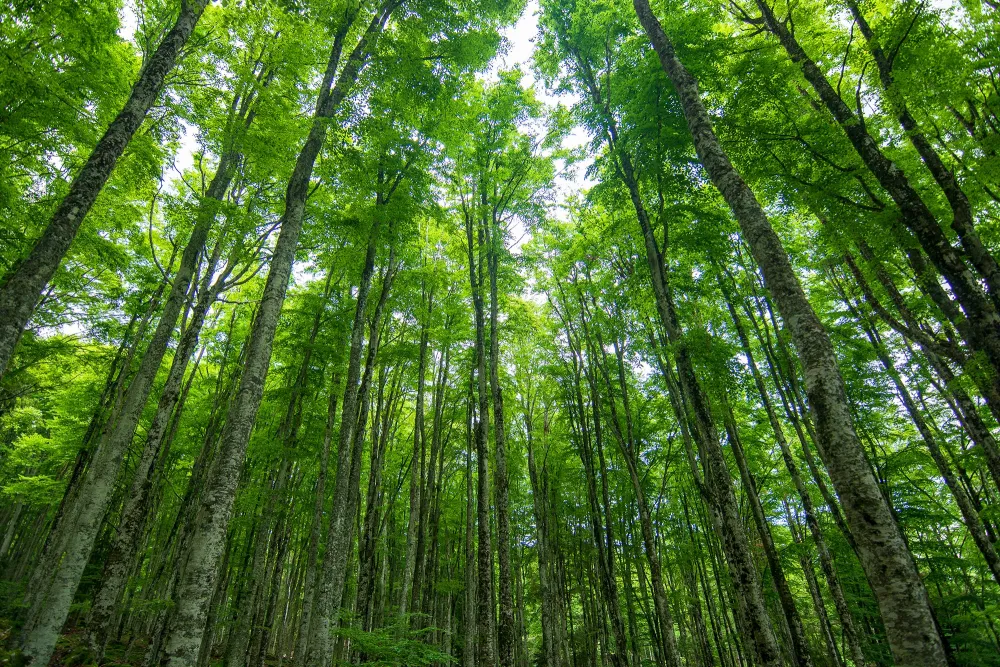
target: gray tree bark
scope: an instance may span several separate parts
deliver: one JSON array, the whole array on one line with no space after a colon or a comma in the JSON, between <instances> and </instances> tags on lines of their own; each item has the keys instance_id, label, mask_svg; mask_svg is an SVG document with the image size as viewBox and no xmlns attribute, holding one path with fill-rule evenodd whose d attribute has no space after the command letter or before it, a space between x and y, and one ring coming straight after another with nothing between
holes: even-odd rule
<instances>
[{"instance_id":1,"label":"gray tree bark","mask_svg":"<svg viewBox=\"0 0 1000 667\"><path fill-rule=\"evenodd\" d=\"M656 546L656 539L648 503L638 470L638 456L631 413L631 405L625 373L624 350L617 339L613 341L619 390L621 396L625 427L622 431L613 393L613 384L606 367L608 363L603 340L598 331L596 347L592 348L595 358L604 358L601 369L609 392L608 404L611 411L613 431L627 467L637 506L644 550L649 567L657 625L653 636L658 640L663 659L669 667L680 667L681 659L674 630L673 616L668 602L659 553ZM581 301L581 308L586 308Z\"/></svg>"},{"instance_id":2,"label":"gray tree bark","mask_svg":"<svg viewBox=\"0 0 1000 667\"><path fill-rule=\"evenodd\" d=\"M125 105L97 143L80 173L74 178L69 190L30 253L3 281L0 287L0 379L6 370L15 347L35 308L41 295L70 247L83 220L103 188L115 166L162 90L166 76L173 69L178 55L192 33L209 0L182 0L177 19L144 66ZM47 639L41 637L24 646L27 655L44 662Z\"/></svg>"},{"instance_id":3,"label":"gray tree bark","mask_svg":"<svg viewBox=\"0 0 1000 667\"><path fill-rule=\"evenodd\" d=\"M109 638L115 609L120 600L137 555L150 508L154 467L166 454L161 451L172 415L180 397L184 377L190 358L197 346L199 335L209 309L223 288L228 272L214 280L214 272L220 258L222 243L218 242L203 271L204 277L198 290L198 298L187 325L182 334L173 357L166 381L160 395L156 412L147 432L145 444L133 474L133 480L110 551L106 559L99 587L94 595L88 622L88 641L96 660L100 661ZM207 205L217 207L217 201Z\"/></svg>"},{"instance_id":4,"label":"gray tree bark","mask_svg":"<svg viewBox=\"0 0 1000 667\"><path fill-rule=\"evenodd\" d=\"M413 586L417 570L418 548L422 547L421 522L422 518L420 509L422 504L421 489L424 477L426 442L424 411L424 400L426 377L426 366L428 347L428 331L430 324L430 305L425 319L421 324L418 359L413 441L413 450L410 469L409 508L406 541L406 553L399 609L400 616L405 616L411 608L411 592L416 599L416 592ZM426 285L421 285L421 310L425 304L432 304L433 294L428 298L428 291Z\"/></svg>"},{"instance_id":5,"label":"gray tree bark","mask_svg":"<svg viewBox=\"0 0 1000 667\"><path fill-rule=\"evenodd\" d=\"M766 2L759 0L755 3L762 14L761 25L776 37L792 61L796 64L848 138L859 156L880 184L889 194L902 213L902 221L914 234L936 269L946 280L965 314L970 346L984 354L995 369L1000 373L1000 316L995 305L983 291L974 275L958 252L950 243L932 212L900 168L883 153L863 123L841 98L819 67L807 54L785 23L778 20ZM922 640L916 640L915 650ZM995 379L994 386L1000 381Z\"/></svg>"},{"instance_id":6,"label":"gray tree bark","mask_svg":"<svg viewBox=\"0 0 1000 667\"><path fill-rule=\"evenodd\" d=\"M527 460L536 530L536 556L538 560L539 587L541 596L542 640L545 663L548 667L562 667L560 627L560 609L556 597L556 589L554 571L552 560L552 538L549 525L548 498L540 478L534 452L534 396L525 398L522 408L526 437ZM543 456L543 469L545 464Z\"/></svg>"},{"instance_id":7,"label":"gray tree bark","mask_svg":"<svg viewBox=\"0 0 1000 667\"><path fill-rule=\"evenodd\" d=\"M333 85L345 38L356 14L350 9L337 33L324 76L309 134L299 154L287 188L281 226L259 308L251 330L239 387L228 413L220 441L220 448L209 475L191 534L183 574L175 592L175 606L167 632L165 656L171 667L192 667L197 663L211 596L218 578L218 566L225 548L225 540L246 449L263 393L276 327L287 289L302 226L313 167L326 138L329 122L352 87L368 55L369 44L381 30L390 10L379 11L345 64L342 72Z\"/></svg>"},{"instance_id":8,"label":"gray tree bark","mask_svg":"<svg viewBox=\"0 0 1000 667\"><path fill-rule=\"evenodd\" d=\"M869 321L865 321L857 309L844 292L842 287L838 286L842 300L858 321L873 347L877 357L889 376L903 405L917 429L942 477L953 496L968 530L984 559L996 582L1000 585L1000 558L986 532L981 518L966 490L959 482L950 464L945 456L929 423L919 409L883 342L878 332Z\"/></svg>"},{"instance_id":9,"label":"gray tree bark","mask_svg":"<svg viewBox=\"0 0 1000 667\"><path fill-rule=\"evenodd\" d=\"M478 538L477 561L478 575L476 659L479 665L493 665L496 656L495 615L493 600L493 573L488 460L489 412L489 402L487 390L487 376L484 304L482 294L483 286L482 257L484 250L484 233L480 225L477 243L473 236L474 214L465 211L465 225L468 250L468 259L475 325L476 384L477 416L475 435L478 478L477 483L477 518ZM478 246L480 255L478 263L475 254Z\"/></svg>"},{"instance_id":10,"label":"gray tree bark","mask_svg":"<svg viewBox=\"0 0 1000 667\"><path fill-rule=\"evenodd\" d=\"M790 632L794 661L801 667L809 667L813 664L801 617L798 611L782 567L780 558L759 495L755 482L749 470L731 407L725 424L731 447L739 469L745 493L750 502L752 516L762 543L768 564Z\"/></svg>"},{"instance_id":11,"label":"gray tree bark","mask_svg":"<svg viewBox=\"0 0 1000 667\"><path fill-rule=\"evenodd\" d=\"M328 475L329 459L336 419L339 390L339 373L334 373L329 391L327 416L320 456L320 466L315 486L315 499L307 551L307 559L301 616L299 620L298 637L293 657L294 667L303 667L308 653L312 611L315 600L315 592L319 577L319 550L322 539L326 491L326 480Z\"/></svg>"},{"instance_id":12,"label":"gray tree bark","mask_svg":"<svg viewBox=\"0 0 1000 667\"><path fill-rule=\"evenodd\" d=\"M510 521L509 480L507 468L507 451L503 393L499 378L499 311L497 279L499 256L499 246L502 242L498 223L494 214L486 225L487 267L489 277L490 309L489 317L490 327L489 381L493 408L495 459L495 507L497 526L499 608L497 648L499 667L514 667L517 633L515 624L510 543Z\"/></svg>"},{"instance_id":13,"label":"gray tree bark","mask_svg":"<svg viewBox=\"0 0 1000 667\"><path fill-rule=\"evenodd\" d=\"M391 265L383 282L383 290L375 311L368 354L370 359L365 368L364 377L360 377L362 347L367 307L378 244L382 213L380 209L383 202L381 190L376 197L376 218L371 229L357 299L355 317L352 327L351 342L337 453L337 466L333 489L333 499L327 532L328 540L312 612L307 665L321 667L327 664L332 654L331 631L335 625L343 596L347 565L353 539L354 517L354 488L358 483L355 476L360 474L360 455L365 423L358 418L367 412L367 389L373 364L372 357L378 342L375 332L378 328L381 313L393 275Z\"/></svg>"},{"instance_id":14,"label":"gray tree bark","mask_svg":"<svg viewBox=\"0 0 1000 667\"><path fill-rule=\"evenodd\" d=\"M465 547L464 581L465 587L463 605L463 667L475 667L476 630L477 626L476 611L476 577L474 553L475 514L474 505L472 465L472 454L476 424L473 393L473 371L470 367L469 386L467 401L466 432L466 470Z\"/></svg>"},{"instance_id":15,"label":"gray tree bark","mask_svg":"<svg viewBox=\"0 0 1000 667\"><path fill-rule=\"evenodd\" d=\"M90 465L68 506L66 515L57 528L52 542L61 546L53 571L46 574L47 586L43 594L39 595L25 625L22 643L23 653L45 664L68 614L72 601L110 503L122 458L131 442L184 304L219 203L231 181L231 156L223 155L183 254L158 323L136 373L125 393L120 411L106 424Z\"/></svg>"},{"instance_id":16,"label":"gray tree bark","mask_svg":"<svg viewBox=\"0 0 1000 667\"><path fill-rule=\"evenodd\" d=\"M810 404L816 417L820 451L842 503L857 544L861 560L879 604L895 658L901 664L947 664L943 641L937 629L925 587L894 517L877 484L854 428L843 382L829 336L810 305L781 244L761 206L729 160L718 141L694 79L678 59L669 40L646 0L634 0L634 8L666 72L676 87L699 158L734 213L793 339L803 368ZM955 283L956 290L965 283Z\"/></svg>"},{"instance_id":17,"label":"gray tree bark","mask_svg":"<svg viewBox=\"0 0 1000 667\"><path fill-rule=\"evenodd\" d=\"M845 0L848 7L859 29L866 41L878 71L886 102L899 121L907 137L945 196L952 210L953 217L951 226L958 236L964 250L972 265L983 278L995 307L1000 307L1000 266L982 241L975 227L971 204L952 170L948 169L937 152L922 131L898 88L894 85L893 64L882 48L878 39L859 6L856 0Z\"/></svg>"},{"instance_id":18,"label":"gray tree bark","mask_svg":"<svg viewBox=\"0 0 1000 667\"><path fill-rule=\"evenodd\" d=\"M866 660L860 644L860 640L825 538L822 532L811 496L803 481L761 374L755 360L745 328L736 310L728 289L720 279L720 286L725 294L729 310L750 370L776 440L782 453L782 458L802 503L808 527L819 554L822 569L839 615L844 639L848 646L855 667L865 667ZM812 572L811 561L807 569Z\"/></svg>"}]
</instances>

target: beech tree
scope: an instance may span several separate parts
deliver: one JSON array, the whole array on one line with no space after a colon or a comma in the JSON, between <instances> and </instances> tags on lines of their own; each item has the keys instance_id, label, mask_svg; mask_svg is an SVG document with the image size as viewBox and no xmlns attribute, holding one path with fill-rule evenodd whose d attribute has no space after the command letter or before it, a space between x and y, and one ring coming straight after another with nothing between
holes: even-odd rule
<instances>
[{"instance_id":1,"label":"beech tree","mask_svg":"<svg viewBox=\"0 0 1000 667\"><path fill-rule=\"evenodd\" d=\"M546 0L537 3L418 0L226 3L145 1L17 3L0 11L0 189L5 219L0 254L0 653L11 663L49 665L474 665L574 667L993 665L1000 650L998 252L1000 107L996 7L988 3L805 3Z\"/></svg>"}]
</instances>

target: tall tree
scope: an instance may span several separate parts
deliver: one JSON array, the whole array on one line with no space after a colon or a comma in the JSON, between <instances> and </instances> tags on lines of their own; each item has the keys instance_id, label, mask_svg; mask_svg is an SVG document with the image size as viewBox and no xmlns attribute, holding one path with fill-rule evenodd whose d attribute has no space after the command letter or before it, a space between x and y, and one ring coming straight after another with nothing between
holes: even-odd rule
<instances>
[{"instance_id":1,"label":"tall tree","mask_svg":"<svg viewBox=\"0 0 1000 667\"><path fill-rule=\"evenodd\" d=\"M110 176L115 166L161 93L164 83L208 4L207 0L183 0L175 22L142 68L126 103L95 146L83 168L75 178L31 252L4 278L0 293L0 378L6 370L15 347L42 294L70 247L82 223ZM30 655L37 654L42 662L47 662L46 649L29 648Z\"/></svg>"}]
</instances>

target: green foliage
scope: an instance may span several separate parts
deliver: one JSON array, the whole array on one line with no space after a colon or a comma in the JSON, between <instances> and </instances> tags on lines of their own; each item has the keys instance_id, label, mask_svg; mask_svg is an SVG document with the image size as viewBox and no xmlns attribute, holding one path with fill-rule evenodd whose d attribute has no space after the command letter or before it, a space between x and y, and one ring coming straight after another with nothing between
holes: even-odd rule
<instances>
[{"instance_id":1,"label":"green foliage","mask_svg":"<svg viewBox=\"0 0 1000 667\"><path fill-rule=\"evenodd\" d=\"M353 628L343 628L338 631L338 635L351 641L362 657L360 664L369 667L387 667L404 665L418 667L442 664L453 664L456 660L425 641L425 636L437 629L410 630L406 629L411 617L401 617L398 626L389 626L369 633Z\"/></svg>"},{"instance_id":2,"label":"green foliage","mask_svg":"<svg viewBox=\"0 0 1000 667\"><path fill-rule=\"evenodd\" d=\"M514 23L535 4L504 0L407 0L396 9L330 126L310 183L306 221L235 499L212 612L211 661L226 661L247 627L245 660L296 661L303 609L319 586L307 578L325 552L342 424L354 427L360 453L345 609L356 603L363 575L370 575L369 608L344 617L334 636L344 665L438 665L465 662L466 584L475 578L475 527L466 553L466 518L476 510L474 428L482 418L495 445L495 414L476 414L472 261L486 306L496 278L499 387L505 408L519 660L545 664L546 606L543 567L552 568L567 657L598 664L615 650L606 619L621 615L629 649L648 663L658 651L649 558L662 566L684 665L752 663L733 611L735 590L704 488L702 461L674 376L679 343L666 341L650 284L650 262L621 167L628 155L671 288L682 336L719 431L731 414L753 484L743 484L727 437L723 448L774 628L785 622L748 501L757 495L818 667L836 663L825 642L824 616L839 644L845 621L831 599L838 580L870 665L892 664L879 609L848 536L816 443L803 371L753 255L694 150L681 105L627 0L541 0L531 73L499 64ZM182 326L190 326L196 302L216 285L179 393L148 481L153 493L115 618L123 642L112 641L100 664L139 664L175 607L175 581L243 368L297 153L309 131L321 75L348 3L310 0L211 3L155 107L117 166L40 305L0 386L0 599L0 661L17 661L15 628L30 610L25 593L56 517L72 498L144 354L190 231L209 206L215 216ZM958 665L994 664L1000 593L954 497L872 339L879 341L991 538L1000 530L1000 494L974 421L996 438L995 369L969 346L964 321L935 275L920 276L921 249L895 206L749 4L661 1L652 8L698 83L723 147L766 211L812 304L834 343L857 434L909 544ZM948 197L931 176L897 119L904 102L969 199L977 230L994 255L1000 242L999 32L993 3L861 2L879 44L893 51L894 85L885 91L865 42L842 6L806 0L775 5L889 158L895 161L954 241ZM132 2L15 2L0 13L0 276L23 257L128 92L179 3L155 0ZM84 631L181 335L179 326L145 405L56 656L58 665L99 664ZM397 614L414 516L423 524L426 562L419 613ZM341 418L353 326L361 331L367 417ZM369 310L357 313L358 286L372 229L377 229ZM208 200L208 185L226 154L237 155L232 184L221 201ZM811 504L837 578L827 576L805 514ZM377 9L361 3L340 66ZM656 547L650 557L641 532L640 499L648 505ZM805 492L793 482L768 410L772 410ZM417 387L424 386L424 433L415 432ZM617 568L603 578L599 554L610 543ZM424 377L417 374L423 330L429 349ZM585 165L585 182L565 180ZM615 585L619 609L604 599ZM373 319L384 286L383 318Z\"/></svg>"}]
</instances>

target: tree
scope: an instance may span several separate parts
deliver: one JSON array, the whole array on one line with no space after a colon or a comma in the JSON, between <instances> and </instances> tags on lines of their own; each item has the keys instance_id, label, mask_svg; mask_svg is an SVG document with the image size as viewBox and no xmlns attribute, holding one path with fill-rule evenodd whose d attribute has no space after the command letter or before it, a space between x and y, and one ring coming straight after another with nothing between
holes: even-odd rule
<instances>
[{"instance_id":1,"label":"tree","mask_svg":"<svg viewBox=\"0 0 1000 667\"><path fill-rule=\"evenodd\" d=\"M997 374L989 352L994 301L997 195L996 17L986 5L686 3L546 0L536 7L520 3L316 2L208 5L46 283L0 381L0 659L58 664L425 665L736 667L752 664L846 667L934 662L986 667L1000 650L1000 573L996 551L1000 489ZM8 224L0 235L0 262L11 276L33 247L179 16L172 3L105 4L17 3L0 22L0 173ZM531 64L521 58L537 25Z\"/></svg>"}]
</instances>

